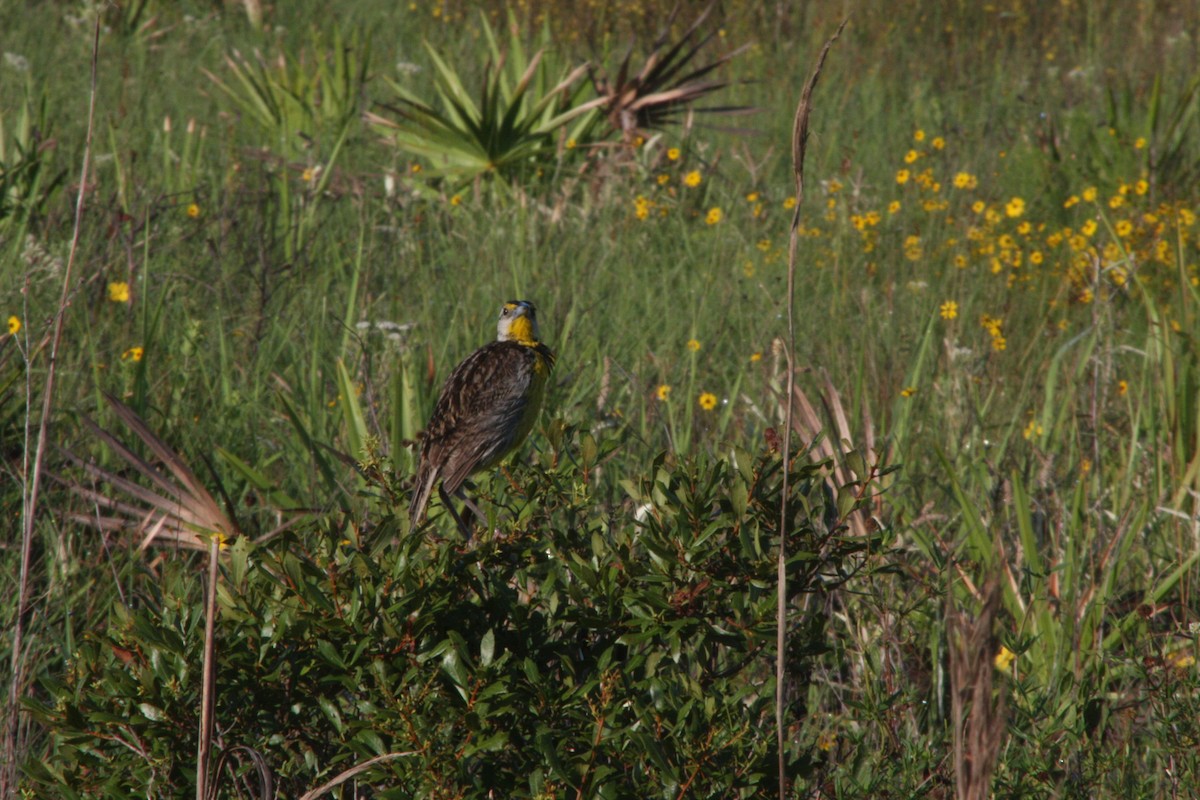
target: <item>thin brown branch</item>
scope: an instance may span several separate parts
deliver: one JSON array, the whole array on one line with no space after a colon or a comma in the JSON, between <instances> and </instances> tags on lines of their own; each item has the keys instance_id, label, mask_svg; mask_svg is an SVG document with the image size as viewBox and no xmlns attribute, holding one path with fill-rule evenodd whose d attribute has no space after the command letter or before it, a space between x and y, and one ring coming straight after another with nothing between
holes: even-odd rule
<instances>
[{"instance_id":1,"label":"thin brown branch","mask_svg":"<svg viewBox=\"0 0 1200 800\"><path fill-rule=\"evenodd\" d=\"M200 719L199 724L196 781L196 800L208 800L209 796L215 797L215 791L210 792L208 784L210 771L209 766L214 723L214 713L215 689L214 684L215 662L215 627L217 587L219 576L219 558L221 537L213 533L210 537L208 579L205 605L205 636L202 669L202 685Z\"/></svg>"},{"instance_id":2,"label":"thin brown branch","mask_svg":"<svg viewBox=\"0 0 1200 800\"><path fill-rule=\"evenodd\" d=\"M346 770L334 778L301 796L298 800L314 800L340 784L361 773L379 764L407 756L416 755L418 751L407 751L384 754L368 760Z\"/></svg>"}]
</instances>

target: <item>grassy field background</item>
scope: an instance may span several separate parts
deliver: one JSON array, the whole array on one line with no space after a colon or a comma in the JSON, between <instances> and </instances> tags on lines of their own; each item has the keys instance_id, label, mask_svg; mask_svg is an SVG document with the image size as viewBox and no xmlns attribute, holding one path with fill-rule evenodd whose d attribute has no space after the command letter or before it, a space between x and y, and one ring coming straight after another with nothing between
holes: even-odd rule
<instances>
[{"instance_id":1,"label":"grassy field background","mask_svg":"<svg viewBox=\"0 0 1200 800\"><path fill-rule=\"evenodd\" d=\"M796 269L797 452L792 459L784 792L793 797L1189 797L1200 783L1200 506L1198 3L1088 2L719 4L687 40L705 5L652 3L360 3L333 13L313 1L267 6L260 21L239 4L8 4L0 18L0 443L5 688L4 790L12 796L176 796L196 791L209 527L224 527L215 631L215 719L209 780L221 797L300 796L360 763L381 759L328 791L338 797L731 797L778 793L775 727L775 559L779 538L789 224L795 211L789 145L794 107L820 47L847 16L815 94ZM468 548L438 508L420 535L406 529L413 441L451 367L490 337L501 301L532 299L558 363L540 426L507 470L478 477L477 493L492 522ZM421 101L443 113L455 79L475 102L485 84L533 120L529 105L580 63L593 64L551 108L566 112L620 79L622 57L639 68L661 32L668 43L706 40L685 67L727 59L704 78L724 82L693 105L753 107L749 115L677 112L672 123L619 130L599 111L527 135L506 157L445 159L463 140L419 126ZM93 139L76 255L70 256L87 122L93 22L102 16ZM58 314L62 314L41 499L29 509L30 478ZM512 94L540 43L547 45L524 100Z\"/></svg>"}]
</instances>

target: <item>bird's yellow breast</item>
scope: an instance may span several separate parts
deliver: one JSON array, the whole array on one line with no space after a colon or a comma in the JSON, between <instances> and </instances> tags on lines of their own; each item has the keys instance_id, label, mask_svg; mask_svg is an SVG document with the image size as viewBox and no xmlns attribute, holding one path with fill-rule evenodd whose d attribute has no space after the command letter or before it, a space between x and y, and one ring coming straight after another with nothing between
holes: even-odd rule
<instances>
[{"instance_id":1,"label":"bird's yellow breast","mask_svg":"<svg viewBox=\"0 0 1200 800\"><path fill-rule=\"evenodd\" d=\"M512 340L528 346L533 346L537 344L533 321L527 316L520 316L513 319L510 324L508 330L508 337Z\"/></svg>"},{"instance_id":2,"label":"bird's yellow breast","mask_svg":"<svg viewBox=\"0 0 1200 800\"><path fill-rule=\"evenodd\" d=\"M528 393L528 400L518 425L517 432L514 441L518 443L524 440L531 431L543 405L546 389L553 364L553 356L548 349L543 346L529 346L533 354L532 373Z\"/></svg>"}]
</instances>

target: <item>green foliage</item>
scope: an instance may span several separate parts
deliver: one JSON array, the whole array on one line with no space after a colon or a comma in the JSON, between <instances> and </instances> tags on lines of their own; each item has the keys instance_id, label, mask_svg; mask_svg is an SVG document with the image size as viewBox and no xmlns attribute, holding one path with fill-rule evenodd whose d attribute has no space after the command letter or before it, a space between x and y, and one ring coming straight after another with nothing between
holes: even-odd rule
<instances>
[{"instance_id":1,"label":"green foliage","mask_svg":"<svg viewBox=\"0 0 1200 800\"><path fill-rule=\"evenodd\" d=\"M536 52L527 57L517 24L510 19L512 33L504 51L485 15L481 24L491 58L485 68L478 101L474 100L452 63L426 42L426 48L435 70L436 104L421 100L411 90L393 80L386 81L403 107L394 109L400 121L370 113L367 120L397 148L428 160L431 177L447 177L455 184L494 174L506 182L524 183L548 167L570 146L587 141L587 133L594 126L596 100L584 102L580 94L585 67L559 71L549 55L550 33L543 27Z\"/></svg>"},{"instance_id":2,"label":"green foliage","mask_svg":"<svg viewBox=\"0 0 1200 800\"><path fill-rule=\"evenodd\" d=\"M227 81L210 72L207 76L266 137L266 147L288 159L301 157L315 146L320 154L328 154L330 143L344 136L347 126L357 119L370 60L369 44L356 32L348 40L335 24L330 35L314 27L308 50L290 58L284 50L270 61L256 50L251 59L236 50L224 60L231 79Z\"/></svg>"},{"instance_id":3,"label":"green foliage","mask_svg":"<svg viewBox=\"0 0 1200 800\"><path fill-rule=\"evenodd\" d=\"M777 446L786 404L781 332L793 179L785 156L798 83L843 5L826 0L788 8L728 1L709 16L716 33L675 75L705 68L730 105L762 107L754 135L683 122L614 139L600 107L542 130L590 100L584 76L555 92L577 63L616 65L609 86L680 88L632 53L694 53L687 20L666 25L670 3L527 3L517 12L459 4L354 3L331 28L325 4L303 0L266 7L261 33L233 6L190 15L186 3L105 6L93 158L68 308L58 308L75 204L58 176L80 174L91 18L45 4L1 4L0 112L7 216L0 224L0 319L21 327L0 343L0 530L15 530L49 358L48 324L64 313L49 441L97 464L98 485L49 447L50 470L79 479L93 495L49 485L33 529L31 613L16 617L20 546L5 539L0 631L25 630L17 754L26 795L176 796L194 787L202 593L193 554L135 552L145 511L126 482L147 474L79 422L122 430L103 393L119 395L247 535L222 562L217 721L221 792L259 798L266 767L291 797L379 753L403 753L356 777L385 796L769 795L773 790L773 552L779 460L751 453ZM865 0L831 54L817 94L798 249L796 366L821 377L798 438L837 456L831 467L797 461L786 740L796 796L950 796L954 782L948 667L948 609L977 607L979 589L999 576L1004 600L993 631L1005 649L992 685L1009 709L992 789L997 797L1185 796L1200 780L1196 500L1200 492L1195 53L1177 22L1200 9L1195 0L1166 15L1120 0L940 4ZM489 520L469 547L435 502L425 542L405 530L413 442L451 366L492 336L495 304L515 296L537 301L545 337L559 358L542 423L508 469L479 477L472 494ZM407 105L393 121L433 148L427 156L362 135L358 99L388 95L381 79L400 74L402 88L449 126ZM845 452L884 452L903 466L844 533L841 513L878 490L837 475L881 477ZM489 182L472 125L527 150ZM105 498L126 504L135 527L95 531ZM470 175L505 189L461 192ZM442 158L464 169L426 182ZM937 37L939 47L912 47L914 30Z\"/></svg>"},{"instance_id":4,"label":"green foliage","mask_svg":"<svg viewBox=\"0 0 1200 800\"><path fill-rule=\"evenodd\" d=\"M779 512L780 459L739 452L730 460L679 463L660 455L646 484L629 488L646 499L632 520L600 512L588 489L589 466L610 446L564 430L556 464L532 468L521 488L524 496L504 502L510 519L472 545L401 534L403 510L380 505L357 525L336 524L255 547L242 538L227 553L219 595L217 706L227 789L257 770L238 748L258 752L280 790L292 797L358 762L389 753L406 754L363 774L359 782L411 796L548 796L566 791L597 797L751 796L769 786L773 772L774 530ZM70 671L43 683L46 700L28 706L52 733L52 757L28 764L28 775L44 796L118 796L145 785L175 795L190 786L203 625L196 604L200 581L184 560L170 559L159 576L142 575L144 598L135 609L117 601L109 623L71 654ZM880 541L847 536L823 488L829 465L796 462L790 589L795 597L831 592L864 564ZM797 617L787 666L798 698L804 697L812 661L828 650L822 623ZM788 755L796 770L812 756L800 745Z\"/></svg>"},{"instance_id":5,"label":"green foliage","mask_svg":"<svg viewBox=\"0 0 1200 800\"><path fill-rule=\"evenodd\" d=\"M35 98L31 86L27 84L22 101L15 114L0 107L0 243L23 239L21 233L42 216L46 205L62 182L65 173L54 166L55 141L50 134L46 95Z\"/></svg>"}]
</instances>

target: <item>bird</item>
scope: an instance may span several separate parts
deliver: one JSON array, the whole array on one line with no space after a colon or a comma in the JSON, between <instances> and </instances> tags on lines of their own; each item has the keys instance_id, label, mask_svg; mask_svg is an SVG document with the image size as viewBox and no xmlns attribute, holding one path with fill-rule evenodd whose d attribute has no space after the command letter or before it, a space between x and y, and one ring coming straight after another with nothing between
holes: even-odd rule
<instances>
[{"instance_id":1,"label":"bird","mask_svg":"<svg viewBox=\"0 0 1200 800\"><path fill-rule=\"evenodd\" d=\"M554 352L540 341L535 305L525 299L504 302L499 313L496 340L483 345L455 367L445 382L423 435L410 506L410 524L414 529L424 521L433 490L440 480L439 495L468 539L471 533L449 501L471 474L496 466L525 440L538 416L555 360ZM474 505L467 501L478 518L482 516Z\"/></svg>"}]
</instances>

